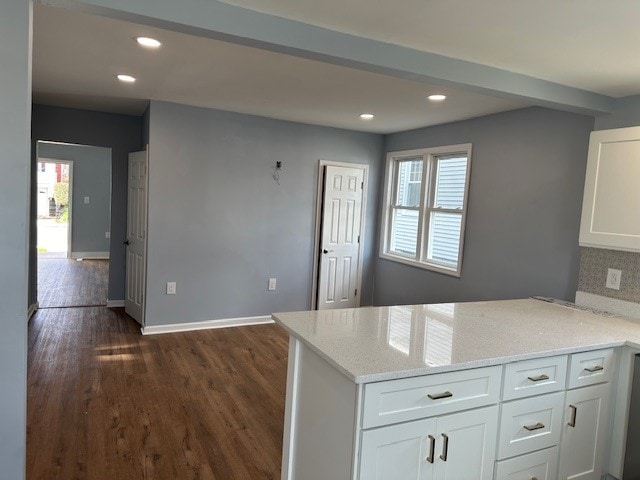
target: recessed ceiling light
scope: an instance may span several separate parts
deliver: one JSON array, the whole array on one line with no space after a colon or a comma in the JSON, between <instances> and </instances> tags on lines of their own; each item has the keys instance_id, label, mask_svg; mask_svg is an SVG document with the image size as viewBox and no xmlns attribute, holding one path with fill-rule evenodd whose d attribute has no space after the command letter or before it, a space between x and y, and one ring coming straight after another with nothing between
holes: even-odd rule
<instances>
[{"instance_id":1,"label":"recessed ceiling light","mask_svg":"<svg viewBox=\"0 0 640 480\"><path fill-rule=\"evenodd\" d=\"M447 98L446 95L440 94L431 94L433 95L429 95L428 98L431 101L436 101L436 102L445 100Z\"/></svg>"},{"instance_id":2,"label":"recessed ceiling light","mask_svg":"<svg viewBox=\"0 0 640 480\"><path fill-rule=\"evenodd\" d=\"M135 39L140 46L151 48L157 48L161 46L161 42L155 39L148 37L136 37Z\"/></svg>"},{"instance_id":3,"label":"recessed ceiling light","mask_svg":"<svg viewBox=\"0 0 640 480\"><path fill-rule=\"evenodd\" d=\"M117 77L117 79L123 82L128 83L134 83L136 80L136 78L130 75L124 74L118 74Z\"/></svg>"},{"instance_id":4,"label":"recessed ceiling light","mask_svg":"<svg viewBox=\"0 0 640 480\"><path fill-rule=\"evenodd\" d=\"M375 115L370 113L364 113L359 115L362 120L371 120L373 119Z\"/></svg>"}]
</instances>

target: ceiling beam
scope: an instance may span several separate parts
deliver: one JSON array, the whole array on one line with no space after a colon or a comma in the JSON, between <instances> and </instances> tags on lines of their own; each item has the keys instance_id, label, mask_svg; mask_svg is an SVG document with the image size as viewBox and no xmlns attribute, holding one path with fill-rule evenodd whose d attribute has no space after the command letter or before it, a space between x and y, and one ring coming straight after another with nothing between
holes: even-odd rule
<instances>
[{"instance_id":1,"label":"ceiling beam","mask_svg":"<svg viewBox=\"0 0 640 480\"><path fill-rule=\"evenodd\" d=\"M77 9L104 16L253 47L410 80L445 86L450 86L474 92L536 105L592 115L612 113L615 101L611 97L492 67L330 30L212 0L69 0L39 0L42 4Z\"/></svg>"}]
</instances>

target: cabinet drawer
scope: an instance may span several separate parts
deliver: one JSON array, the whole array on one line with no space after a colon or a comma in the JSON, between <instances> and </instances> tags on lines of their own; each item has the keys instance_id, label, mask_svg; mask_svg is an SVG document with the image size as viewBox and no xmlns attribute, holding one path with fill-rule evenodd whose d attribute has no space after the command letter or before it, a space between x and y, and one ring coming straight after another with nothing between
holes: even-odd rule
<instances>
[{"instance_id":1,"label":"cabinet drawer","mask_svg":"<svg viewBox=\"0 0 640 480\"><path fill-rule=\"evenodd\" d=\"M498 403L501 385L501 366L483 368L429 375L369 384L365 385L362 427L369 428L433 416Z\"/></svg>"},{"instance_id":2,"label":"cabinet drawer","mask_svg":"<svg viewBox=\"0 0 640 480\"><path fill-rule=\"evenodd\" d=\"M558 452L558 446L554 447L513 458L497 462L495 480L556 480L557 476Z\"/></svg>"},{"instance_id":3,"label":"cabinet drawer","mask_svg":"<svg viewBox=\"0 0 640 480\"><path fill-rule=\"evenodd\" d=\"M503 395L503 400L510 400L535 395L549 393L565 389L567 365L567 356L552 357L530 360L507 364L505 368L505 373Z\"/></svg>"},{"instance_id":4,"label":"cabinet drawer","mask_svg":"<svg viewBox=\"0 0 640 480\"><path fill-rule=\"evenodd\" d=\"M498 448L498 458L502 459L553 446L559 443L561 433L564 399L564 392L550 394L504 403L502 407Z\"/></svg>"},{"instance_id":5,"label":"cabinet drawer","mask_svg":"<svg viewBox=\"0 0 640 480\"><path fill-rule=\"evenodd\" d=\"M611 381L615 367L615 353L613 349L606 349L580 353L571 355L569 371L569 389L607 382Z\"/></svg>"}]
</instances>

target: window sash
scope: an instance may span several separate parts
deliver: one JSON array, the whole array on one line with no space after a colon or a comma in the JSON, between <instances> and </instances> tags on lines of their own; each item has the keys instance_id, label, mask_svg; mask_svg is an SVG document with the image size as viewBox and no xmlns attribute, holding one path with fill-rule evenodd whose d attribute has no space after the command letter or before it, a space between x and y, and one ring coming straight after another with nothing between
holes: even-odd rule
<instances>
[{"instance_id":1,"label":"window sash","mask_svg":"<svg viewBox=\"0 0 640 480\"><path fill-rule=\"evenodd\" d=\"M380 255L403 263L413 264L425 268L459 276L461 269L469 185L471 154L471 144L406 152L390 153L388 157L386 192L385 211L383 226L383 238ZM440 161L459 156L466 157L466 167L461 207L449 208L435 205L436 193ZM430 257L430 241L432 244L431 219L437 213L453 214L460 216L460 226L458 230L458 250L455 264ZM420 193L420 201L418 206L403 206L398 203L398 189L400 185L400 167L402 162L420 159L422 159L422 173ZM418 212L418 220L415 251L415 255L408 254L394 249L394 220L399 210L414 211Z\"/></svg>"}]
</instances>

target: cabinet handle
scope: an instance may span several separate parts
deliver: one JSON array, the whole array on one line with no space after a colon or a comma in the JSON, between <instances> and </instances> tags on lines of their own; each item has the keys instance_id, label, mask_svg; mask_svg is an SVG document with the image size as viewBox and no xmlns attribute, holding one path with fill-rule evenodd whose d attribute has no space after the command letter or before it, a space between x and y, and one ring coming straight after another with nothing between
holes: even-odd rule
<instances>
[{"instance_id":1,"label":"cabinet handle","mask_svg":"<svg viewBox=\"0 0 640 480\"><path fill-rule=\"evenodd\" d=\"M604 370L604 367L600 365L599 365L592 367L584 368L584 370L590 373L594 373L595 372Z\"/></svg>"},{"instance_id":2,"label":"cabinet handle","mask_svg":"<svg viewBox=\"0 0 640 480\"><path fill-rule=\"evenodd\" d=\"M428 458L427 456L426 461L433 464L434 463L435 443L435 439L432 435L428 435L429 443L430 441L429 453Z\"/></svg>"},{"instance_id":3,"label":"cabinet handle","mask_svg":"<svg viewBox=\"0 0 640 480\"><path fill-rule=\"evenodd\" d=\"M528 380L533 381L531 382L536 382L545 380L549 380L549 376L545 374L540 374L542 375L534 376L536 377L530 376L529 375Z\"/></svg>"},{"instance_id":4,"label":"cabinet handle","mask_svg":"<svg viewBox=\"0 0 640 480\"><path fill-rule=\"evenodd\" d=\"M453 393L449 391L446 391L441 393L435 394L429 394L427 395L429 399L434 400L452 397Z\"/></svg>"},{"instance_id":5,"label":"cabinet handle","mask_svg":"<svg viewBox=\"0 0 640 480\"><path fill-rule=\"evenodd\" d=\"M441 460L446 461L447 461L448 451L449 438L446 434L442 433L443 441L443 447L442 454L439 456Z\"/></svg>"},{"instance_id":6,"label":"cabinet handle","mask_svg":"<svg viewBox=\"0 0 640 480\"><path fill-rule=\"evenodd\" d=\"M543 423L539 422L533 425L525 425L522 427L528 431L533 431L544 428L545 426Z\"/></svg>"},{"instance_id":7,"label":"cabinet handle","mask_svg":"<svg viewBox=\"0 0 640 480\"><path fill-rule=\"evenodd\" d=\"M571 427L576 427L577 407L573 405L570 405L569 408L570 408L572 412L571 414L571 418L567 425Z\"/></svg>"}]
</instances>

